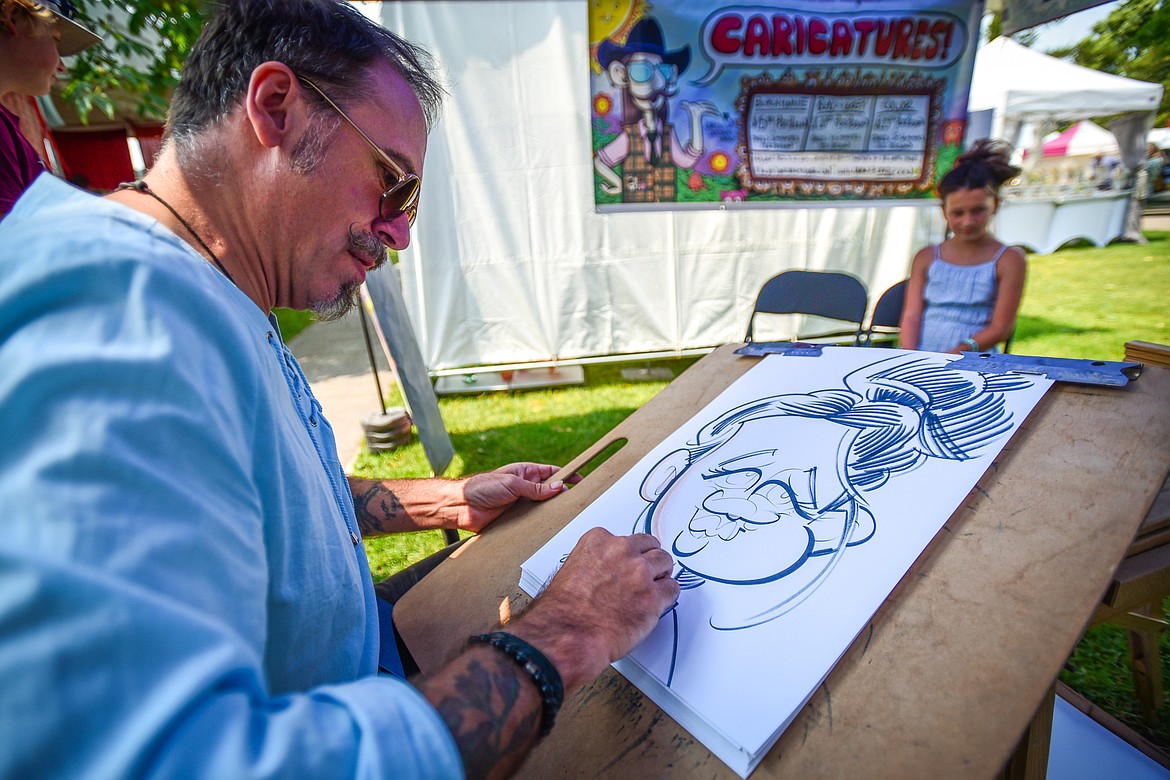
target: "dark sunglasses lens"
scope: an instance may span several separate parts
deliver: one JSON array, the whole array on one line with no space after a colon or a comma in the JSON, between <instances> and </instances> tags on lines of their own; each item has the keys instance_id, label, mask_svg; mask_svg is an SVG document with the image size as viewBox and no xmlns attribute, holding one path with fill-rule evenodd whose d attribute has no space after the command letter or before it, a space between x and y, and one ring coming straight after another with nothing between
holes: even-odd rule
<instances>
[{"instance_id":1,"label":"dark sunglasses lens","mask_svg":"<svg viewBox=\"0 0 1170 780\"><path fill-rule=\"evenodd\" d=\"M388 221L392 220L402 213L407 214L409 223L413 225L417 211L417 205L421 184L417 178L411 177L399 182L383 194L380 205L382 218Z\"/></svg>"}]
</instances>

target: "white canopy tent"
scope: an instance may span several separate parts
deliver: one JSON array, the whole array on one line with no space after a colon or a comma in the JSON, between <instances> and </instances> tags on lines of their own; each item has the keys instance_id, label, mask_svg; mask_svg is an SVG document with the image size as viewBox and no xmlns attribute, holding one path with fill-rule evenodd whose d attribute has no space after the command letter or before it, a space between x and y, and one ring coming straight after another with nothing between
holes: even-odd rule
<instances>
[{"instance_id":1,"label":"white canopy tent","mask_svg":"<svg viewBox=\"0 0 1170 780\"><path fill-rule=\"evenodd\" d=\"M1045 156L1090 156L1111 154L1115 155L1119 154L1119 149L1115 136L1091 120L1086 119L1078 122L1062 132L1055 132L1044 137L1043 150Z\"/></svg>"},{"instance_id":2,"label":"white canopy tent","mask_svg":"<svg viewBox=\"0 0 1170 780\"><path fill-rule=\"evenodd\" d=\"M1104 73L1034 51L1002 36L981 48L976 57L969 106L970 111L992 110L991 136L1017 144L1023 124L1031 123L1040 127L1035 136L1040 139L1053 122L1077 121L1094 117L1122 115L1108 125L1117 140L1124 170L1145 176L1146 137L1161 102L1163 86ZM1145 243L1140 228L1141 197L1131 197L1120 234L1124 240ZM1138 181L1134 192L1145 192L1144 182Z\"/></svg>"},{"instance_id":3,"label":"white canopy tent","mask_svg":"<svg viewBox=\"0 0 1170 780\"><path fill-rule=\"evenodd\" d=\"M977 52L969 104L970 111L993 109L992 137L1014 141L1023 122L1074 121L1110 115L1139 112L1152 115L1158 109L1163 89L1161 85L1126 78L1090 69L1030 49L1002 36L984 46Z\"/></svg>"},{"instance_id":4,"label":"white canopy tent","mask_svg":"<svg viewBox=\"0 0 1170 780\"><path fill-rule=\"evenodd\" d=\"M1112 175L1112 166L1120 162L1120 150L1114 134L1089 119L1078 121L1061 132L1054 131L1022 150L1022 158L1028 168L1064 185L1080 182L1093 185L1102 184ZM1036 158L1035 151L1041 147L1043 151L1042 157Z\"/></svg>"}]
</instances>

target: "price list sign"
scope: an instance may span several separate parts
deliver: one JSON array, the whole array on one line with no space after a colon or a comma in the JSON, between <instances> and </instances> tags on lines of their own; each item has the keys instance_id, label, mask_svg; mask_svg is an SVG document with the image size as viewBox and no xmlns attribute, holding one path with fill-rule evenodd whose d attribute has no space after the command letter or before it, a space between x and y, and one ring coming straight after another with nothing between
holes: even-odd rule
<instances>
[{"instance_id":1,"label":"price list sign","mask_svg":"<svg viewBox=\"0 0 1170 780\"><path fill-rule=\"evenodd\" d=\"M747 101L745 158L750 177L757 188L767 189L770 182L810 181L815 180L866 184L882 182L914 186L923 182L931 167L927 155L937 115L931 94L862 94L832 91L815 94L795 94L767 84L757 85Z\"/></svg>"}]
</instances>

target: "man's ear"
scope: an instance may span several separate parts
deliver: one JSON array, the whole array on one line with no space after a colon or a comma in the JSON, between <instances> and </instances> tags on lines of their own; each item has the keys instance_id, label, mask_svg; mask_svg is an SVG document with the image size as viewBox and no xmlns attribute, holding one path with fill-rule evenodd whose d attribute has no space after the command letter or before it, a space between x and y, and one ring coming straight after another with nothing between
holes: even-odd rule
<instances>
[{"instance_id":1,"label":"man's ear","mask_svg":"<svg viewBox=\"0 0 1170 780\"><path fill-rule=\"evenodd\" d=\"M607 70L609 80L614 87L624 89L628 83L627 69L624 63L615 59L610 64Z\"/></svg>"},{"instance_id":2,"label":"man's ear","mask_svg":"<svg viewBox=\"0 0 1170 780\"><path fill-rule=\"evenodd\" d=\"M292 126L298 116L304 116L304 103L298 99L301 94L302 86L291 69L283 63L271 61L260 64L254 69L250 77L245 98L245 113L257 139L264 147L273 148L280 145L292 131Z\"/></svg>"}]
</instances>

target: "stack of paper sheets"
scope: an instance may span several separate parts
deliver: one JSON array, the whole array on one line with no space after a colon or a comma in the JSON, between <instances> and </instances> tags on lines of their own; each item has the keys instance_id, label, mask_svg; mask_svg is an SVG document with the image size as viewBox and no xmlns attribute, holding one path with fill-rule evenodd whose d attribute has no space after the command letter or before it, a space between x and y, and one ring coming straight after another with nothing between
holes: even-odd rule
<instances>
[{"instance_id":1,"label":"stack of paper sheets","mask_svg":"<svg viewBox=\"0 0 1170 780\"><path fill-rule=\"evenodd\" d=\"M522 565L521 588L537 596L583 533L598 525L616 534L653 533L676 560L674 573L683 588L678 602L644 642L613 666L737 773L746 777L801 709L871 617L992 462L1052 382L1044 378L988 375L949 368L953 356L885 349L829 347L820 357L768 356L657 447Z\"/></svg>"}]
</instances>

